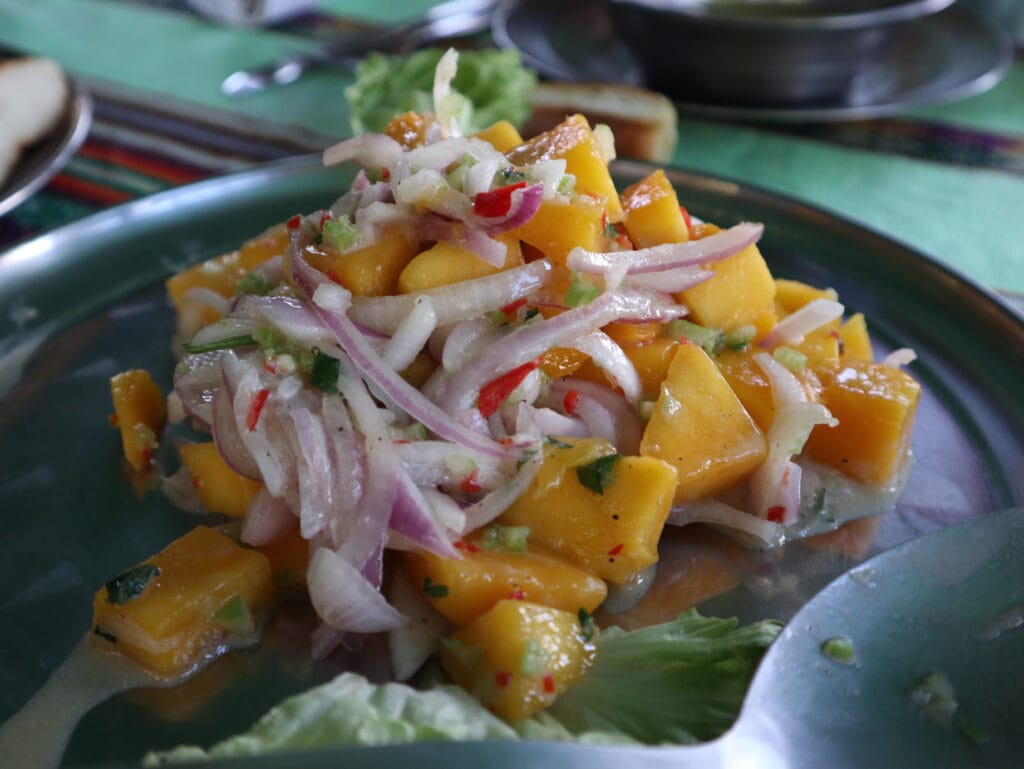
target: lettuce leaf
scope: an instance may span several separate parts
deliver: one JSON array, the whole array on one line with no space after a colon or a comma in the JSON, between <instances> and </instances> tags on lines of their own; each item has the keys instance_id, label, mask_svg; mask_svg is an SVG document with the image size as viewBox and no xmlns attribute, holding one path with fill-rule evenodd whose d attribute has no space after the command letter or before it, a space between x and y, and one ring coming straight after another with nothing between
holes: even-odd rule
<instances>
[{"instance_id":1,"label":"lettuce leaf","mask_svg":"<svg viewBox=\"0 0 1024 769\"><path fill-rule=\"evenodd\" d=\"M444 685L421 691L399 683L375 685L355 673L343 673L330 682L288 698L263 716L248 732L228 738L207 750L196 746L182 746L166 752L147 754L144 766L346 745L375 746L433 740L543 740L579 742L588 744L687 743L713 739L726 731L735 719L758 662L781 628L779 622L762 622L740 628L736 619L704 618L691 609L672 622L628 632L612 627L601 632L598 657L587 677L563 694L550 709L511 726L499 719L458 686Z\"/></svg>"},{"instance_id":2,"label":"lettuce leaf","mask_svg":"<svg viewBox=\"0 0 1024 769\"><path fill-rule=\"evenodd\" d=\"M443 53L441 49L424 49L402 56L390 56L372 52L357 64L355 82L345 90L351 112L351 126L355 134L382 131L394 116L408 111L433 112L432 91L434 71ZM460 52L457 74L453 82L453 90L465 98L458 123L465 133L477 132L503 118L520 128L530 113L530 98L536 83L536 74L522 66L517 51L486 50Z\"/></svg>"}]
</instances>

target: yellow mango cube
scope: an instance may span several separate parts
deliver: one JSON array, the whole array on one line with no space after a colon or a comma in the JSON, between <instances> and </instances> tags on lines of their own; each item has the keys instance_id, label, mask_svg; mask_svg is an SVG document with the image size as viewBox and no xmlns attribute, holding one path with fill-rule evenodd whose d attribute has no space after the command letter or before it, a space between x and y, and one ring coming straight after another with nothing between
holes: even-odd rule
<instances>
[{"instance_id":1,"label":"yellow mango cube","mask_svg":"<svg viewBox=\"0 0 1024 769\"><path fill-rule=\"evenodd\" d=\"M214 442L183 444L178 448L183 464L187 467L193 483L206 509L211 512L237 517L244 516L252 499L262 487L260 482L238 475L222 458Z\"/></svg>"},{"instance_id":2,"label":"yellow mango cube","mask_svg":"<svg viewBox=\"0 0 1024 769\"><path fill-rule=\"evenodd\" d=\"M437 122L419 113L410 111L392 118L382 133L400 143L406 150L415 148L425 143L426 133L431 124Z\"/></svg>"},{"instance_id":3,"label":"yellow mango cube","mask_svg":"<svg viewBox=\"0 0 1024 769\"><path fill-rule=\"evenodd\" d=\"M862 361L849 361L836 371L822 373L823 392L822 401L840 423L834 427L818 426L814 428L804 450L804 454L833 467L856 480L875 485L883 485L891 481L906 457L921 390L920 385L908 374L897 367Z\"/></svg>"},{"instance_id":4,"label":"yellow mango cube","mask_svg":"<svg viewBox=\"0 0 1024 769\"><path fill-rule=\"evenodd\" d=\"M508 120L499 120L490 126L478 132L473 136L489 143L499 152L506 153L523 143L523 139L516 128Z\"/></svg>"},{"instance_id":5,"label":"yellow mango cube","mask_svg":"<svg viewBox=\"0 0 1024 769\"><path fill-rule=\"evenodd\" d=\"M140 369L131 369L116 375L110 381L114 412L111 421L120 431L124 456L133 470L140 471L147 467L158 445L158 439L166 421L166 403L163 395L147 371Z\"/></svg>"},{"instance_id":6,"label":"yellow mango cube","mask_svg":"<svg viewBox=\"0 0 1024 769\"><path fill-rule=\"evenodd\" d=\"M603 582L589 573L547 552L528 539L528 550L521 552L504 549L485 550L479 537L458 543L464 556L460 559L445 558L423 551L411 551L403 554L402 565L415 584L423 587L427 599L439 612L458 626L463 626L502 600L523 600L562 610L576 612L580 607L592 612L604 599L608 590Z\"/></svg>"},{"instance_id":7,"label":"yellow mango cube","mask_svg":"<svg viewBox=\"0 0 1024 769\"><path fill-rule=\"evenodd\" d=\"M501 268L492 266L470 251L451 242L441 241L412 258L401 271L396 285L399 293L414 293L462 281L485 277L524 264L518 239L503 236L497 239L506 246L505 262Z\"/></svg>"},{"instance_id":8,"label":"yellow mango cube","mask_svg":"<svg viewBox=\"0 0 1024 769\"><path fill-rule=\"evenodd\" d=\"M653 399L657 397L662 383L667 375L669 367L679 345L679 340L662 337L654 339L647 343L633 347L624 348L624 352L633 364L640 379L642 387L642 397L646 399Z\"/></svg>"},{"instance_id":9,"label":"yellow mango cube","mask_svg":"<svg viewBox=\"0 0 1024 769\"><path fill-rule=\"evenodd\" d=\"M707 265L715 274L712 278L679 294L678 299L691 309L689 319L700 325L728 332L746 325L755 326L759 338L777 323L774 301L776 285L762 256L756 245L751 245L735 255Z\"/></svg>"},{"instance_id":10,"label":"yellow mango cube","mask_svg":"<svg viewBox=\"0 0 1024 769\"><path fill-rule=\"evenodd\" d=\"M856 313L848 318L839 328L838 332L842 343L842 351L841 358L843 362L858 361L869 362L873 360L874 354L864 315L860 313Z\"/></svg>"},{"instance_id":11,"label":"yellow mango cube","mask_svg":"<svg viewBox=\"0 0 1024 769\"><path fill-rule=\"evenodd\" d=\"M674 501L683 502L713 495L724 490L748 475L764 460L767 451L765 437L718 369L701 347L691 343L682 343L676 352L641 440L640 456L658 458L672 465L679 473Z\"/></svg>"},{"instance_id":12,"label":"yellow mango cube","mask_svg":"<svg viewBox=\"0 0 1024 769\"><path fill-rule=\"evenodd\" d=\"M200 263L173 276L166 281L166 288L176 309L180 311L185 293L192 288L206 288L228 298L234 295L236 284L253 269L271 258L284 253L289 241L288 229L283 224L272 227L260 235L247 241L240 249ZM208 322L217 320L217 313L209 308L212 315Z\"/></svg>"},{"instance_id":13,"label":"yellow mango cube","mask_svg":"<svg viewBox=\"0 0 1024 769\"><path fill-rule=\"evenodd\" d=\"M805 356L807 360L807 367L815 372L838 368L840 360L840 348L841 338L837 328L839 322L832 322L826 326L808 333L800 343L791 345L791 347Z\"/></svg>"},{"instance_id":14,"label":"yellow mango cube","mask_svg":"<svg viewBox=\"0 0 1024 769\"><path fill-rule=\"evenodd\" d=\"M664 172L659 169L625 190L621 197L624 213L624 223L631 239L637 247L647 247L668 243L689 241L689 231L675 191Z\"/></svg>"},{"instance_id":15,"label":"yellow mango cube","mask_svg":"<svg viewBox=\"0 0 1024 769\"><path fill-rule=\"evenodd\" d=\"M523 719L548 706L563 692L581 679L592 666L597 654L596 630L582 627L578 614L522 601L506 600L499 603L442 643L440 657L443 665L453 679L499 717L512 721Z\"/></svg>"},{"instance_id":16,"label":"yellow mango cube","mask_svg":"<svg viewBox=\"0 0 1024 769\"><path fill-rule=\"evenodd\" d=\"M267 606L273 595L270 564L263 554L242 547L229 537L205 526L198 526L156 555L110 581L96 593L93 602L93 624L98 637L112 642L118 650L160 675L173 676L189 669L206 653L213 651L236 626L239 613L253 615Z\"/></svg>"},{"instance_id":17,"label":"yellow mango cube","mask_svg":"<svg viewBox=\"0 0 1024 769\"><path fill-rule=\"evenodd\" d=\"M539 134L520 146L508 151L507 156L514 165L523 166L550 159L564 159L566 163L566 173L574 175L576 180L574 191L582 195L592 195L600 199L603 211L607 212L609 221L616 222L622 219L623 212L617 191L606 163L599 148L599 143L583 114L574 114L549 131Z\"/></svg>"},{"instance_id":18,"label":"yellow mango cube","mask_svg":"<svg viewBox=\"0 0 1024 769\"><path fill-rule=\"evenodd\" d=\"M832 288L820 289L799 281L787 279L775 279L776 291L775 299L781 315L789 315L815 299L825 299L838 302L837 292Z\"/></svg>"},{"instance_id":19,"label":"yellow mango cube","mask_svg":"<svg viewBox=\"0 0 1024 769\"><path fill-rule=\"evenodd\" d=\"M643 457L620 457L609 442L595 438L565 438L545 443L543 464L531 485L498 520L505 525L530 527L531 541L538 542L573 563L608 582L623 583L656 562L658 542L675 493L676 473L672 466L658 459Z\"/></svg>"},{"instance_id":20,"label":"yellow mango cube","mask_svg":"<svg viewBox=\"0 0 1024 769\"><path fill-rule=\"evenodd\" d=\"M312 245L305 248L303 254L313 266L326 273L356 296L382 296L396 293L400 274L416 254L418 244L411 241L401 228L395 227L388 230L378 239L369 245L356 247L342 253L336 252L322 245Z\"/></svg>"},{"instance_id":21,"label":"yellow mango cube","mask_svg":"<svg viewBox=\"0 0 1024 769\"><path fill-rule=\"evenodd\" d=\"M715 354L714 361L728 384L758 426L763 431L767 431L774 419L775 411L772 389L766 374L753 356L760 351L756 348L749 348L745 350L723 350ZM797 376L811 400L820 400L821 392L821 382L809 368Z\"/></svg>"},{"instance_id":22,"label":"yellow mango cube","mask_svg":"<svg viewBox=\"0 0 1024 769\"><path fill-rule=\"evenodd\" d=\"M564 264L569 251L578 246L586 250L599 250L602 243L604 207L600 201L581 196L570 201L557 198L543 200L537 212L527 222L507 232L540 251L543 255L557 264Z\"/></svg>"}]
</instances>

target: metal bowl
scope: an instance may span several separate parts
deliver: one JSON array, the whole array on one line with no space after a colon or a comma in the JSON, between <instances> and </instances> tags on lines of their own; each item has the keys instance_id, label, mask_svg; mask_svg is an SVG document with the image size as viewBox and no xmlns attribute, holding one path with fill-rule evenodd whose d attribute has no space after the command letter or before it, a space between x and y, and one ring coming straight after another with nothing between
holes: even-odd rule
<instances>
[{"instance_id":1,"label":"metal bowl","mask_svg":"<svg viewBox=\"0 0 1024 769\"><path fill-rule=\"evenodd\" d=\"M643 67L649 85L679 98L693 101L760 107L805 107L838 100L856 104L860 93L869 93L877 62L895 38L897 27L949 7L954 0L608 0L617 33Z\"/></svg>"}]
</instances>

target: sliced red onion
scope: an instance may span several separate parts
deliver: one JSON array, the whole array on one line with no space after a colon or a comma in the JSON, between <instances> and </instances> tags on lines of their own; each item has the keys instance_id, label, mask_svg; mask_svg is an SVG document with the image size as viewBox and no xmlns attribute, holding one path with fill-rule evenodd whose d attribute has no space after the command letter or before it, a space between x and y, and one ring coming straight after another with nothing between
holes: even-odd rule
<instances>
[{"instance_id":1,"label":"sliced red onion","mask_svg":"<svg viewBox=\"0 0 1024 769\"><path fill-rule=\"evenodd\" d=\"M487 264L493 267L499 268L503 267L507 257L507 245L491 237L486 233L472 227L463 225L453 226L451 233L453 242L457 245L472 253Z\"/></svg>"},{"instance_id":2,"label":"sliced red onion","mask_svg":"<svg viewBox=\"0 0 1024 769\"><path fill-rule=\"evenodd\" d=\"M508 509L529 487L538 472L543 461L543 450L537 445L523 454L524 458L517 472L504 484L464 510L466 520L461 533L466 534L488 524Z\"/></svg>"},{"instance_id":3,"label":"sliced red onion","mask_svg":"<svg viewBox=\"0 0 1024 769\"><path fill-rule=\"evenodd\" d=\"M404 158L412 169L427 168L443 174L449 166L460 160L469 152L470 146L469 142L465 137L451 136L434 143L421 145L407 152Z\"/></svg>"},{"instance_id":4,"label":"sliced red onion","mask_svg":"<svg viewBox=\"0 0 1024 769\"><path fill-rule=\"evenodd\" d=\"M537 183L511 192L511 204L508 212L503 216L496 219L486 218L480 219L481 224L485 227L488 234L492 235L518 227L529 221L539 209L544 195L544 184Z\"/></svg>"},{"instance_id":5,"label":"sliced red onion","mask_svg":"<svg viewBox=\"0 0 1024 769\"><path fill-rule=\"evenodd\" d=\"M484 277L439 287L421 293L430 297L440 326L474 318L500 308L529 295L545 284L551 273L551 266L543 259L529 264ZM393 296L354 299L350 314L353 321L386 334L394 333L402 319L411 312L416 295L405 294Z\"/></svg>"},{"instance_id":6,"label":"sliced red onion","mask_svg":"<svg viewBox=\"0 0 1024 769\"><path fill-rule=\"evenodd\" d=\"M476 317L447 327L448 332L439 356L435 356L440 359L442 367L447 371L454 371L461 366L464 359L473 355L480 349L500 337L502 333L485 317Z\"/></svg>"},{"instance_id":7,"label":"sliced red onion","mask_svg":"<svg viewBox=\"0 0 1024 769\"><path fill-rule=\"evenodd\" d=\"M367 465L366 480L356 513L343 537L339 552L347 560L361 569L385 539L389 520L397 498L397 486L400 479L400 466L392 448L391 438L381 411L371 397L363 380L343 374L338 381L338 389L350 408L354 424L364 438L363 448Z\"/></svg>"},{"instance_id":8,"label":"sliced red onion","mask_svg":"<svg viewBox=\"0 0 1024 769\"><path fill-rule=\"evenodd\" d=\"M257 547L275 542L296 527L298 521L284 500L273 497L264 487L254 497L250 503L244 519L240 538L244 543Z\"/></svg>"},{"instance_id":9,"label":"sliced red onion","mask_svg":"<svg viewBox=\"0 0 1024 769\"><path fill-rule=\"evenodd\" d=\"M689 311L686 306L675 303L670 294L657 291L626 286L615 292L619 306L619 312L617 320L642 322L649 321L659 321L663 322L685 316Z\"/></svg>"},{"instance_id":10,"label":"sliced red onion","mask_svg":"<svg viewBox=\"0 0 1024 769\"><path fill-rule=\"evenodd\" d=\"M566 172L567 164L565 158L551 158L536 162L525 169L528 177L543 186L543 199L553 199L558 193L558 187Z\"/></svg>"},{"instance_id":11,"label":"sliced red onion","mask_svg":"<svg viewBox=\"0 0 1024 769\"><path fill-rule=\"evenodd\" d=\"M380 354L384 361L396 371L402 371L412 364L416 357L423 349L437 325L437 318L431 299L424 295L417 295L412 311L399 325L395 333L384 345Z\"/></svg>"},{"instance_id":12,"label":"sliced red onion","mask_svg":"<svg viewBox=\"0 0 1024 769\"><path fill-rule=\"evenodd\" d=\"M262 276L271 286L275 286L279 284L284 280L283 263L283 259L282 255L278 255L266 260L255 267L252 271Z\"/></svg>"},{"instance_id":13,"label":"sliced red onion","mask_svg":"<svg viewBox=\"0 0 1024 769\"><path fill-rule=\"evenodd\" d=\"M440 437L466 445L473 449L498 458L507 458L515 453L514 447L506 447L461 425L423 395L384 362L344 313L331 312L313 304L314 311L331 331L363 375L388 395L397 407ZM327 282L327 278L313 268L296 252L291 259L296 278L307 295L313 295L317 288Z\"/></svg>"},{"instance_id":14,"label":"sliced red onion","mask_svg":"<svg viewBox=\"0 0 1024 769\"><path fill-rule=\"evenodd\" d=\"M570 346L589 356L595 365L609 375L622 391L627 401L635 406L641 393L640 378L632 362L617 343L603 331L594 331L573 341Z\"/></svg>"},{"instance_id":15,"label":"sliced red onion","mask_svg":"<svg viewBox=\"0 0 1024 769\"><path fill-rule=\"evenodd\" d=\"M478 193L487 191L491 188L495 175L507 162L503 155L495 151L493 151L482 158L478 158L476 163L469 167L466 171L463 187L464 193L471 198ZM487 147L492 147L488 143Z\"/></svg>"},{"instance_id":16,"label":"sliced red onion","mask_svg":"<svg viewBox=\"0 0 1024 769\"><path fill-rule=\"evenodd\" d=\"M200 329L191 340L192 345L205 345L218 342L235 337L250 335L259 328L259 322L249 317L227 317Z\"/></svg>"},{"instance_id":17,"label":"sliced red onion","mask_svg":"<svg viewBox=\"0 0 1024 769\"><path fill-rule=\"evenodd\" d=\"M175 473L162 479L161 484L161 491L171 504L182 511L195 514L202 514L209 513L202 501L194 484L187 466L183 465Z\"/></svg>"},{"instance_id":18,"label":"sliced red onion","mask_svg":"<svg viewBox=\"0 0 1024 769\"><path fill-rule=\"evenodd\" d=\"M705 523L744 533L758 540L760 544L770 549L780 546L785 540L785 528L781 525L750 514L717 500L708 499L674 507L668 516L667 523L676 526L682 526L694 523Z\"/></svg>"},{"instance_id":19,"label":"sliced red onion","mask_svg":"<svg viewBox=\"0 0 1024 769\"><path fill-rule=\"evenodd\" d=\"M633 286L668 292L680 292L705 282L715 275L714 271L704 269L698 266L686 266L660 272L644 273L628 276L625 283Z\"/></svg>"},{"instance_id":20,"label":"sliced red onion","mask_svg":"<svg viewBox=\"0 0 1024 769\"><path fill-rule=\"evenodd\" d=\"M437 649L442 637L451 631L451 624L431 605L418 585L413 584L410 578L400 571L396 571L389 587L388 600L396 609L409 618L409 622L391 631L387 640L392 671L396 681L405 681L412 677Z\"/></svg>"},{"instance_id":21,"label":"sliced red onion","mask_svg":"<svg viewBox=\"0 0 1024 769\"><path fill-rule=\"evenodd\" d=\"M335 395L323 395L321 413L330 445L331 460L337 471L334 475L333 504L328 522L328 538L336 550L340 546L357 514L358 505L362 497L367 474L366 458L361 439L356 432L342 398Z\"/></svg>"},{"instance_id":22,"label":"sliced red onion","mask_svg":"<svg viewBox=\"0 0 1024 769\"><path fill-rule=\"evenodd\" d=\"M174 391L178 396L185 414L195 421L203 431L210 431L213 418L212 411L212 404L215 393L222 384L221 358L225 351L210 352L185 355L178 363L174 372Z\"/></svg>"},{"instance_id":23,"label":"sliced red onion","mask_svg":"<svg viewBox=\"0 0 1024 769\"><path fill-rule=\"evenodd\" d=\"M542 434L550 436L573 437L586 437L590 435L586 426L582 421L561 414L550 408L542 407L535 409L533 420Z\"/></svg>"},{"instance_id":24,"label":"sliced red onion","mask_svg":"<svg viewBox=\"0 0 1024 769\"><path fill-rule=\"evenodd\" d=\"M392 168L403 158L404 150L398 142L383 134L363 134L336 144L324 150L322 158L324 166L332 166L348 161L354 161L364 168Z\"/></svg>"},{"instance_id":25,"label":"sliced red onion","mask_svg":"<svg viewBox=\"0 0 1024 769\"><path fill-rule=\"evenodd\" d=\"M186 302L202 304L213 309L222 316L227 315L231 307L231 300L208 288L200 287L191 287L184 292L183 299Z\"/></svg>"},{"instance_id":26,"label":"sliced red onion","mask_svg":"<svg viewBox=\"0 0 1024 769\"><path fill-rule=\"evenodd\" d=\"M303 538L312 540L326 525L333 505L334 473L339 470L333 465L323 421L306 408L295 407L288 410L287 415L293 421L297 464L300 504L300 528Z\"/></svg>"},{"instance_id":27,"label":"sliced red onion","mask_svg":"<svg viewBox=\"0 0 1024 769\"><path fill-rule=\"evenodd\" d=\"M394 444L394 450L406 471L417 486L446 486L454 488L471 472L475 472L474 480L486 492L497 487L505 480L507 473L506 464L486 455L469 451L460 445L444 441L427 441Z\"/></svg>"},{"instance_id":28,"label":"sliced red onion","mask_svg":"<svg viewBox=\"0 0 1024 769\"><path fill-rule=\"evenodd\" d=\"M742 223L703 239L661 245L629 251L604 252L590 252L578 247L571 250L567 258L567 265L570 269L591 274L601 274L615 267L617 263L626 262L629 266L628 271L629 275L663 271L686 266L703 265L732 256L759 240L763 232L762 224Z\"/></svg>"},{"instance_id":29,"label":"sliced red onion","mask_svg":"<svg viewBox=\"0 0 1024 769\"><path fill-rule=\"evenodd\" d=\"M460 558L460 555L433 516L433 511L421 491L405 472L399 472L397 494L389 521L389 527L428 551L445 558Z\"/></svg>"},{"instance_id":30,"label":"sliced red onion","mask_svg":"<svg viewBox=\"0 0 1024 769\"><path fill-rule=\"evenodd\" d=\"M833 426L838 423L823 404L809 401L802 385L795 375L770 355L762 352L755 355L755 360L765 373L772 387L772 396L775 413L772 423L767 432L768 456L750 477L751 502L754 512L765 518L771 508L788 500L797 499L796 508L783 510L783 520L796 518L799 508L799 492L800 474L787 469L791 456L800 453L814 426L821 424Z\"/></svg>"},{"instance_id":31,"label":"sliced red onion","mask_svg":"<svg viewBox=\"0 0 1024 769\"><path fill-rule=\"evenodd\" d=\"M305 347L323 347L326 342L333 342L333 335L323 325L312 311L301 301L293 297L281 296L259 298L251 304L253 310L285 336Z\"/></svg>"},{"instance_id":32,"label":"sliced red onion","mask_svg":"<svg viewBox=\"0 0 1024 769\"><path fill-rule=\"evenodd\" d=\"M452 93L451 84L455 77L457 69L458 54L454 48L448 48L441 58L436 66L432 93L434 106L434 112L443 137L457 137L462 135L458 123L458 110L460 106L460 100Z\"/></svg>"},{"instance_id":33,"label":"sliced red onion","mask_svg":"<svg viewBox=\"0 0 1024 769\"><path fill-rule=\"evenodd\" d=\"M343 644L346 634L336 630L321 620L311 634L310 641L310 654L313 660L324 660L336 649Z\"/></svg>"},{"instance_id":34,"label":"sliced red onion","mask_svg":"<svg viewBox=\"0 0 1024 769\"><path fill-rule=\"evenodd\" d=\"M618 445L619 440L615 422L611 412L605 406L593 399L581 396L574 412L585 425L589 434L593 437L602 439L614 446Z\"/></svg>"},{"instance_id":35,"label":"sliced red onion","mask_svg":"<svg viewBox=\"0 0 1024 769\"><path fill-rule=\"evenodd\" d=\"M601 404L613 420L615 432L613 443L621 454L633 455L638 452L643 430L643 425L636 409L610 387L586 380L569 378L564 378L551 383L550 396L562 404L565 394L571 390L576 392L581 398L581 406L589 398Z\"/></svg>"},{"instance_id":36,"label":"sliced red onion","mask_svg":"<svg viewBox=\"0 0 1024 769\"><path fill-rule=\"evenodd\" d=\"M799 344L807 334L841 317L845 307L837 301L819 298L809 302L799 309L782 319L759 343L762 348L771 349L781 344Z\"/></svg>"},{"instance_id":37,"label":"sliced red onion","mask_svg":"<svg viewBox=\"0 0 1024 769\"><path fill-rule=\"evenodd\" d=\"M365 207L357 210L356 215L356 223L361 229L364 224L376 226L387 225L416 225L420 217L411 207L391 202L372 202Z\"/></svg>"},{"instance_id":38,"label":"sliced red onion","mask_svg":"<svg viewBox=\"0 0 1024 769\"><path fill-rule=\"evenodd\" d=\"M310 600L319 617L333 629L343 632L373 633L390 630L400 626L406 622L406 618L389 605L377 589L350 563L337 552L321 547L312 553L307 573Z\"/></svg>"},{"instance_id":39,"label":"sliced red onion","mask_svg":"<svg viewBox=\"0 0 1024 769\"><path fill-rule=\"evenodd\" d=\"M471 360L467 361L461 370L447 379L440 387L435 399L445 411L455 412L471 408L482 386L495 378L536 358L552 347L565 346L621 316L624 306L618 294L606 292L589 304L569 310L551 319L518 327Z\"/></svg>"},{"instance_id":40,"label":"sliced red onion","mask_svg":"<svg viewBox=\"0 0 1024 769\"><path fill-rule=\"evenodd\" d=\"M897 367L903 367L917 360L917 356L913 349L907 348L900 348L889 353L881 362L882 365Z\"/></svg>"},{"instance_id":41,"label":"sliced red onion","mask_svg":"<svg viewBox=\"0 0 1024 769\"><path fill-rule=\"evenodd\" d=\"M447 494L435 488L429 487L421 487L421 491L431 508L434 518L443 529L453 534L461 532L465 523L465 514L460 506Z\"/></svg>"},{"instance_id":42,"label":"sliced red onion","mask_svg":"<svg viewBox=\"0 0 1024 769\"><path fill-rule=\"evenodd\" d=\"M234 413L231 397L226 387L222 387L217 392L213 399L212 418L212 433L218 452L228 466L237 473L245 477L255 480L261 479L259 466L253 459L239 433Z\"/></svg>"}]
</instances>

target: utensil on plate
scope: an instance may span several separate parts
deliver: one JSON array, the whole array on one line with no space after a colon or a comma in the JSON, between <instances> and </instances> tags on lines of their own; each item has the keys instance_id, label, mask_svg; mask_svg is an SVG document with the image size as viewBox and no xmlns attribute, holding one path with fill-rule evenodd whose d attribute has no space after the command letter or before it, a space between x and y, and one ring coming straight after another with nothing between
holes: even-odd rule
<instances>
[{"instance_id":1,"label":"utensil on plate","mask_svg":"<svg viewBox=\"0 0 1024 769\"><path fill-rule=\"evenodd\" d=\"M295 81L311 68L329 65L352 65L368 53L375 51L401 53L444 40L483 31L489 26L491 14L496 4L495 0L450 0L427 10L422 16L402 24L384 27L359 36L350 36L309 53L291 55L265 66L238 71L228 76L221 84L221 92L230 97L260 91L269 87L289 84Z\"/></svg>"}]
</instances>

